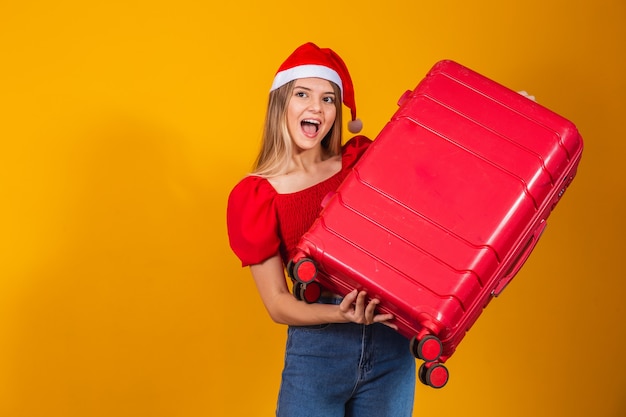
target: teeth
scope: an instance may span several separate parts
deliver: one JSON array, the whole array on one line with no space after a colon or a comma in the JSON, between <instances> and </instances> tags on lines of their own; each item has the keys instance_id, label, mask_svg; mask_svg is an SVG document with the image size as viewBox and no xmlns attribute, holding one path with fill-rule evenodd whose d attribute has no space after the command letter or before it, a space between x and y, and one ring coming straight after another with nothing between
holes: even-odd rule
<instances>
[{"instance_id":1,"label":"teeth","mask_svg":"<svg viewBox=\"0 0 626 417\"><path fill-rule=\"evenodd\" d=\"M304 123L308 123L318 125L320 125L320 122L316 120L314 120L307 119L303 120Z\"/></svg>"}]
</instances>

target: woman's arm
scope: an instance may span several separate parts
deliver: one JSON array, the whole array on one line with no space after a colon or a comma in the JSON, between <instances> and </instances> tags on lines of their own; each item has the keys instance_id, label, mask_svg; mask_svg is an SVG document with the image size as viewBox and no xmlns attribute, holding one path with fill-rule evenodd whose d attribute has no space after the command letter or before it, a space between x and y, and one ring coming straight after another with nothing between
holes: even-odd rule
<instances>
[{"instance_id":1,"label":"woman's arm","mask_svg":"<svg viewBox=\"0 0 626 417\"><path fill-rule=\"evenodd\" d=\"M366 300L367 292L355 290L345 296L340 305L322 304L316 303L310 304L297 300L290 292L285 279L282 261L280 257L276 255L259 264L251 265L250 269L261 298L272 320L278 323L298 326L331 323L352 322L364 324L370 324L380 322L394 328L388 321L394 317L390 314L375 314L375 310L380 300L372 299L368 304Z\"/></svg>"}]
</instances>

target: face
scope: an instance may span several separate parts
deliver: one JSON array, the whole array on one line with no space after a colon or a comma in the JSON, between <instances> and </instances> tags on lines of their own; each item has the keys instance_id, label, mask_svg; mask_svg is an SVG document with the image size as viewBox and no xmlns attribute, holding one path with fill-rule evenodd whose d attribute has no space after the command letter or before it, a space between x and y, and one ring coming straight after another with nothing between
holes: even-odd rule
<instances>
[{"instance_id":1,"label":"face","mask_svg":"<svg viewBox=\"0 0 626 417\"><path fill-rule=\"evenodd\" d=\"M287 127L293 142L298 150L307 150L320 146L321 142L333 126L336 116L336 102L339 98L335 96L332 85L329 81L318 78L304 78L296 80L287 108Z\"/></svg>"}]
</instances>

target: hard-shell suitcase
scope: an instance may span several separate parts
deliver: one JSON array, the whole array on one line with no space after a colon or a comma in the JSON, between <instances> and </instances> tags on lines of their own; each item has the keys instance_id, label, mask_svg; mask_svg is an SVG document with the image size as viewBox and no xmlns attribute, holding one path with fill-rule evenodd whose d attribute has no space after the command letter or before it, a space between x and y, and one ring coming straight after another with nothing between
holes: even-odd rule
<instances>
[{"instance_id":1,"label":"hard-shell suitcase","mask_svg":"<svg viewBox=\"0 0 626 417\"><path fill-rule=\"evenodd\" d=\"M368 296L380 298L380 311L393 313L400 333L410 339L413 354L424 361L419 372L420 381L438 389L448 381L448 371L444 365L490 300L499 294L516 274L534 248L546 225L546 220L574 177L582 152L582 140L576 128L571 122L529 99L453 61L441 61L435 65L413 91L408 91L400 100L398 109L335 193L326 199L322 213L298 244L298 253L287 268L294 281L294 293L306 299L320 285L343 296L355 288L368 290Z\"/></svg>"}]
</instances>

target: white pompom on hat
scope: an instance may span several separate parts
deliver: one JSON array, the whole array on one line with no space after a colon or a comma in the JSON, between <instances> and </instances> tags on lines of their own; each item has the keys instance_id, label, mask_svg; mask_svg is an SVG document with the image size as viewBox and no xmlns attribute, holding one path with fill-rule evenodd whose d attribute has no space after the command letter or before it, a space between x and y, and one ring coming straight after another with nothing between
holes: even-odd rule
<instances>
[{"instance_id":1,"label":"white pompom on hat","mask_svg":"<svg viewBox=\"0 0 626 417\"><path fill-rule=\"evenodd\" d=\"M348 124L348 130L352 133L359 133L363 126L362 120L356 118L356 107L354 95L354 90L351 78L347 68L344 62L335 52L328 48L320 48L313 43L309 42L302 45L295 50L283 63L279 68L273 81L270 92L295 79L313 77L325 79L338 85L341 91L343 104L351 110L351 120Z\"/></svg>"}]
</instances>

